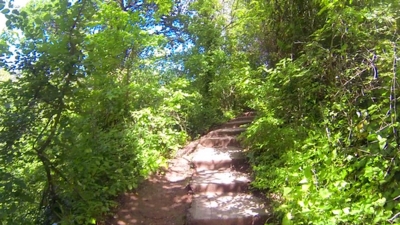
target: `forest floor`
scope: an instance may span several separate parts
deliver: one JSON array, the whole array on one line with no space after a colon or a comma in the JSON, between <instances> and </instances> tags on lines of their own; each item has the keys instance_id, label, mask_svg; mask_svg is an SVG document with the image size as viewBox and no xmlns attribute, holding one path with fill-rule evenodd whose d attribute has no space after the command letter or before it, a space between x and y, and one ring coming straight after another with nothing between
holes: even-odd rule
<instances>
[{"instance_id":1,"label":"forest floor","mask_svg":"<svg viewBox=\"0 0 400 225\"><path fill-rule=\"evenodd\" d=\"M113 217L109 218L105 224L108 225L134 225L138 224L155 225L185 225L187 209L191 206L192 196L189 186L189 182L193 172L189 164L190 156L198 146L198 141L194 141L178 151L173 159L169 160L169 164L168 168L163 168L158 174L154 174L140 185L137 189L131 192L121 195L118 200L119 206Z\"/></svg>"}]
</instances>

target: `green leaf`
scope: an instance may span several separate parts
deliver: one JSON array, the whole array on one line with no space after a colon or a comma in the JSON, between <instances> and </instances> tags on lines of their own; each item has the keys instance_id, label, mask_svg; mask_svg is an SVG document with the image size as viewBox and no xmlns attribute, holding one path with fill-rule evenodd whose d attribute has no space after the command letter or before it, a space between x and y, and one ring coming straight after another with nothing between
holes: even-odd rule
<instances>
[{"instance_id":1,"label":"green leaf","mask_svg":"<svg viewBox=\"0 0 400 225\"><path fill-rule=\"evenodd\" d=\"M292 217L291 213L287 213L283 218L282 221L282 225L293 225L292 219L294 218Z\"/></svg>"},{"instance_id":2,"label":"green leaf","mask_svg":"<svg viewBox=\"0 0 400 225\"><path fill-rule=\"evenodd\" d=\"M3 14L8 14L10 11L11 10L7 8L5 9L4 9L0 12ZM3 6L3 8L4 8L4 7Z\"/></svg>"},{"instance_id":3,"label":"green leaf","mask_svg":"<svg viewBox=\"0 0 400 225\"><path fill-rule=\"evenodd\" d=\"M292 190L292 188L286 187L284 187L283 194L283 196L287 196Z\"/></svg>"},{"instance_id":4,"label":"green leaf","mask_svg":"<svg viewBox=\"0 0 400 225\"><path fill-rule=\"evenodd\" d=\"M308 180L312 180L313 176L311 169L311 167L306 167L304 170L304 174L306 179Z\"/></svg>"},{"instance_id":5,"label":"green leaf","mask_svg":"<svg viewBox=\"0 0 400 225\"><path fill-rule=\"evenodd\" d=\"M307 184L308 183L308 179L304 177L300 182L299 180L299 184Z\"/></svg>"},{"instance_id":6,"label":"green leaf","mask_svg":"<svg viewBox=\"0 0 400 225\"><path fill-rule=\"evenodd\" d=\"M375 141L376 140L378 135L376 133L372 133L368 135L367 140L370 141Z\"/></svg>"},{"instance_id":7,"label":"green leaf","mask_svg":"<svg viewBox=\"0 0 400 225\"><path fill-rule=\"evenodd\" d=\"M385 149L385 148L387 144L387 139L385 138L383 138L379 135L378 134L377 138L379 142L379 146L381 150Z\"/></svg>"},{"instance_id":8,"label":"green leaf","mask_svg":"<svg viewBox=\"0 0 400 225\"><path fill-rule=\"evenodd\" d=\"M348 49L348 45L347 44L343 44L345 45L342 45L341 49L342 51L346 51Z\"/></svg>"},{"instance_id":9,"label":"green leaf","mask_svg":"<svg viewBox=\"0 0 400 225\"><path fill-rule=\"evenodd\" d=\"M304 192L308 192L310 187L310 185L308 184L303 184L302 187L302 191Z\"/></svg>"},{"instance_id":10,"label":"green leaf","mask_svg":"<svg viewBox=\"0 0 400 225\"><path fill-rule=\"evenodd\" d=\"M319 191L319 195L324 199L326 199L330 197L331 195L331 194L328 189L320 189Z\"/></svg>"},{"instance_id":11,"label":"green leaf","mask_svg":"<svg viewBox=\"0 0 400 225\"><path fill-rule=\"evenodd\" d=\"M23 18L27 18L28 15L27 12L24 11L20 12L20 13Z\"/></svg>"},{"instance_id":12,"label":"green leaf","mask_svg":"<svg viewBox=\"0 0 400 225\"><path fill-rule=\"evenodd\" d=\"M336 210L332 210L332 213L335 215L340 215L342 212L342 210L338 209L334 209Z\"/></svg>"},{"instance_id":13,"label":"green leaf","mask_svg":"<svg viewBox=\"0 0 400 225\"><path fill-rule=\"evenodd\" d=\"M375 201L375 205L380 206L380 207L384 206L386 202L386 198L380 198L382 199L377 199L379 200Z\"/></svg>"},{"instance_id":14,"label":"green leaf","mask_svg":"<svg viewBox=\"0 0 400 225\"><path fill-rule=\"evenodd\" d=\"M51 16L52 17L49 13L46 13L43 17L44 20L47 21L51 20Z\"/></svg>"},{"instance_id":15,"label":"green leaf","mask_svg":"<svg viewBox=\"0 0 400 225\"><path fill-rule=\"evenodd\" d=\"M40 18L36 17L35 20L34 20L37 25L38 23L38 25L43 23L43 22Z\"/></svg>"}]
</instances>

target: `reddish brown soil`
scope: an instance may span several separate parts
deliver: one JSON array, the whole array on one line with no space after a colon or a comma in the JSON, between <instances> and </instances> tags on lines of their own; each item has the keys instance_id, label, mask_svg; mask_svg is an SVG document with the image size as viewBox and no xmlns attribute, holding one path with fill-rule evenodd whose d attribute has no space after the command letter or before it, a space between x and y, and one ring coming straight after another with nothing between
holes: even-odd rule
<instances>
[{"instance_id":1,"label":"reddish brown soil","mask_svg":"<svg viewBox=\"0 0 400 225\"><path fill-rule=\"evenodd\" d=\"M133 225L137 224L156 225L185 225L186 211L190 206L192 199L191 193L188 189L189 180L192 174L188 159L198 143L193 142L178 152L175 159L170 160L168 168L162 170L160 174L152 175L149 179L142 183L138 189L133 192L123 194L120 198L119 203L119 207L114 216L107 221L105 225Z\"/></svg>"}]
</instances>

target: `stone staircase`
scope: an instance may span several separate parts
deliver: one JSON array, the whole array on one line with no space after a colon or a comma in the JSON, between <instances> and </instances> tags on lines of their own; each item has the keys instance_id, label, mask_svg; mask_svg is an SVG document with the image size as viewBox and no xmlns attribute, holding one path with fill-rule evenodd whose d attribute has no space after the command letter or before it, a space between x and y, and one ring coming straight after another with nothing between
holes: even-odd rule
<instances>
[{"instance_id":1,"label":"stone staircase","mask_svg":"<svg viewBox=\"0 0 400 225\"><path fill-rule=\"evenodd\" d=\"M237 136L247 128L245 126L252 122L254 118L254 114L248 114L237 118L225 124L219 129L212 131L200 139L198 147L194 153L191 161L194 173L190 182L190 187L194 194L192 204L187 214L187 225L263 225L270 216L270 213L266 208L264 200L252 195L248 189L251 179L249 175L249 166L247 163L244 151L240 146Z\"/></svg>"}]
</instances>

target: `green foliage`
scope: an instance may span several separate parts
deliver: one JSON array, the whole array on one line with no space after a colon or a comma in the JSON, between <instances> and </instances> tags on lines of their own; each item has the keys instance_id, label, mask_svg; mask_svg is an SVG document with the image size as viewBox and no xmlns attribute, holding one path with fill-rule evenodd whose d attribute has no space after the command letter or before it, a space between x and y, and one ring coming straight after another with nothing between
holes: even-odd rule
<instances>
[{"instance_id":1,"label":"green foliage","mask_svg":"<svg viewBox=\"0 0 400 225\"><path fill-rule=\"evenodd\" d=\"M238 34L244 31L238 26L232 26L235 12L233 1L222 2L211 0L204 0L191 3L189 8L193 13L187 20L187 32L193 44L181 56L184 62L183 75L192 80L192 88L196 90L201 96L201 102L200 107L191 115L190 124L194 125L189 129L195 133L203 132L208 129L210 125L215 125L243 111L243 109L249 107L248 101L254 96L247 86L255 81L259 76L257 69L253 68L249 55L240 49L237 49L242 43L236 39ZM206 125L202 121L207 121Z\"/></svg>"},{"instance_id":2,"label":"green foliage","mask_svg":"<svg viewBox=\"0 0 400 225\"><path fill-rule=\"evenodd\" d=\"M397 77L397 49L399 37L397 26L399 4L395 3L362 3L320 2L321 10L317 13L326 18L324 25L319 28L310 26L306 29L315 29L294 59L282 59L271 68L266 69L267 77L256 85L263 89L255 93L256 99L252 104L254 108L260 110L259 118L247 131L247 143L253 148L249 155L255 174L254 187L275 195L277 213L282 217L281 224L383 224L398 223L398 193L397 189L399 168L398 153L399 141L397 131L399 123L397 117L398 112L397 105L398 88Z\"/></svg>"},{"instance_id":3,"label":"green foliage","mask_svg":"<svg viewBox=\"0 0 400 225\"><path fill-rule=\"evenodd\" d=\"M10 80L11 78L10 74L6 71L2 69L0 71L0 82L5 82Z\"/></svg>"},{"instance_id":4,"label":"green foliage","mask_svg":"<svg viewBox=\"0 0 400 225\"><path fill-rule=\"evenodd\" d=\"M159 89L159 93L155 92L156 96L147 96L149 104L154 106L130 111L128 115L123 115L119 104L126 104L126 91L122 89L114 89L110 87L122 85L117 82L97 91L92 91L85 104L86 108L81 114L74 118L71 126L72 132L64 132L65 136L62 141L65 149L60 157L65 164L63 167L70 181L79 184L64 193L66 199L77 203L62 209L65 223L69 224L74 220L81 224L90 222L91 218L101 218L102 214L109 211L115 204L112 200L115 196L124 191L136 188L138 183L152 172L156 171L160 166L165 165L165 159L186 141L187 137L185 131L179 129L180 122L173 117L170 117L171 113L181 114L173 109L174 105L164 108L171 100L161 86L157 88L155 83L152 88ZM132 85L127 89L132 88L131 92L137 91L136 86ZM174 90L168 90L169 94ZM158 99L165 96L165 99Z\"/></svg>"},{"instance_id":5,"label":"green foliage","mask_svg":"<svg viewBox=\"0 0 400 225\"><path fill-rule=\"evenodd\" d=\"M190 136L194 137L244 110L256 109L258 117L245 134L255 178L252 186L274 196L279 223L286 224L378 224L399 223L398 184L399 177L398 90L399 3L395 1L226 1L204 0L185 3L169 1L151 1L147 2L86 0L73 2L61 0L57 1L35 1L23 9L15 9L10 5L0 4L1 12L6 16L8 29L0 35L0 65L8 72L0 73L0 222L6 224L95 224L115 207L114 198L120 193L134 188L147 176L158 169Z\"/></svg>"},{"instance_id":6,"label":"green foliage","mask_svg":"<svg viewBox=\"0 0 400 225\"><path fill-rule=\"evenodd\" d=\"M9 19L9 30L2 35L1 44L15 46L17 50L12 52L2 48L2 65L9 71L16 73L17 79L1 83L0 133L1 161L0 174L2 178L0 188L0 222L4 224L93 224L100 220L116 206L114 200L120 193L135 188L140 181L159 168L188 139L189 115L196 110L199 94L189 88L189 81L182 79L172 79L166 84L161 83L161 74L152 67L156 59L146 51L150 48L157 49L164 39L160 36L151 34L138 25L138 13L123 11L117 4L84 1L71 4L64 1L32 3L14 17ZM21 33L15 32L11 29L19 29ZM167 4L161 13L166 13ZM17 61L10 61L15 56Z\"/></svg>"}]
</instances>

